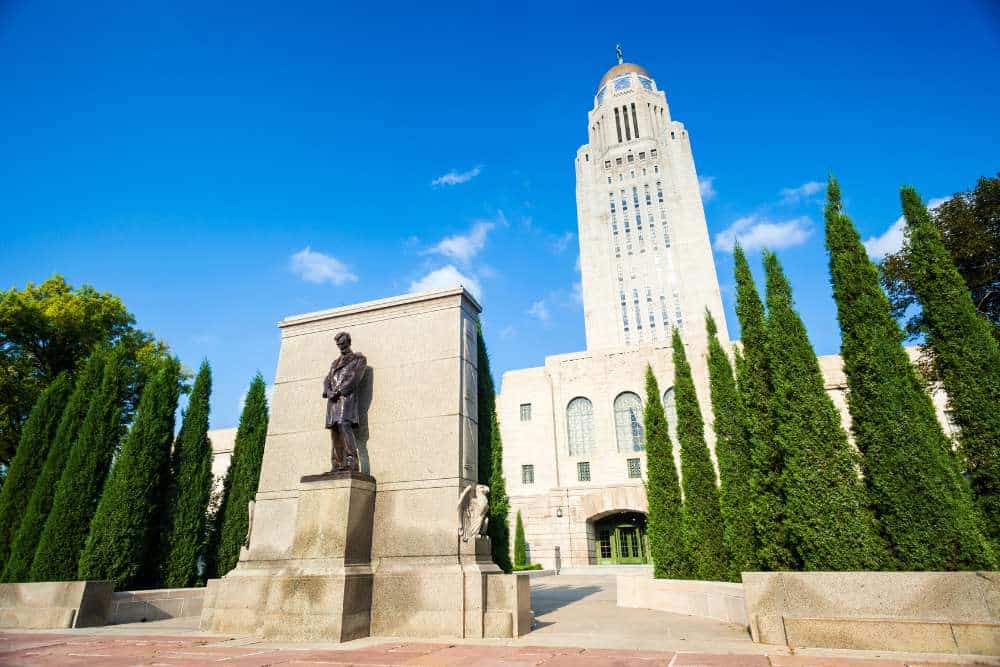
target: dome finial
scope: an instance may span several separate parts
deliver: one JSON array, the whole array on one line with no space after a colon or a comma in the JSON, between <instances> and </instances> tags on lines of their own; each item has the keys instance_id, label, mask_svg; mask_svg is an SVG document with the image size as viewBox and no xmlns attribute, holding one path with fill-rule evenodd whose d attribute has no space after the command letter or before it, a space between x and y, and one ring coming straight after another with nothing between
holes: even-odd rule
<instances>
[{"instance_id":1,"label":"dome finial","mask_svg":"<svg viewBox=\"0 0 1000 667\"><path fill-rule=\"evenodd\" d=\"M616 44L616 53L618 64L623 64L624 61L623 56L622 48L620 44Z\"/></svg>"}]
</instances>

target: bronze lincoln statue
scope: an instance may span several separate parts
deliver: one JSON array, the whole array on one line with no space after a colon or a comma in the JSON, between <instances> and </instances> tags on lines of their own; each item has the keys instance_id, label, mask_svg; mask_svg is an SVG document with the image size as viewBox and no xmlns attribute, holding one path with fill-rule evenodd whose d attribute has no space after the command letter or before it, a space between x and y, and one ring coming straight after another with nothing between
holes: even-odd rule
<instances>
[{"instance_id":1,"label":"bronze lincoln statue","mask_svg":"<svg viewBox=\"0 0 1000 667\"><path fill-rule=\"evenodd\" d=\"M353 428L359 425L359 389L367 367L366 357L351 350L351 337L347 332L341 332L334 337L341 354L333 363L323 385L323 397L328 399L325 427L331 430L332 445L331 464L331 472L354 472L359 471L357 446Z\"/></svg>"}]
</instances>

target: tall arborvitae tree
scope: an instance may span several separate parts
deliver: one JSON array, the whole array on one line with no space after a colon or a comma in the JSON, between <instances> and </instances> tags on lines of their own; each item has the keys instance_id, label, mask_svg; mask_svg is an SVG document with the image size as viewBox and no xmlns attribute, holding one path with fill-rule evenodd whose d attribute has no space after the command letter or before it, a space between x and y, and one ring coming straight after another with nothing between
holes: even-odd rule
<instances>
[{"instance_id":1,"label":"tall arborvitae tree","mask_svg":"<svg viewBox=\"0 0 1000 667\"><path fill-rule=\"evenodd\" d=\"M519 510L516 515L516 523L514 547L514 568L523 569L528 565L527 546L521 513Z\"/></svg>"},{"instance_id":2,"label":"tall arborvitae tree","mask_svg":"<svg viewBox=\"0 0 1000 667\"><path fill-rule=\"evenodd\" d=\"M706 580L725 580L729 577L730 565L724 546L724 529L715 472L704 436L704 426L690 366L678 330L674 327L672 341L675 376L674 386L677 412L677 432L680 449L682 486L684 498L683 511L683 539L693 578Z\"/></svg>"},{"instance_id":3,"label":"tall arborvitae tree","mask_svg":"<svg viewBox=\"0 0 1000 667\"><path fill-rule=\"evenodd\" d=\"M123 349L117 345L110 354L104 368L101 386L91 402L75 443L71 450L57 487L52 506L40 537L30 576L32 581L63 581L76 579L79 558L89 533L90 526L115 451L123 431L122 414L125 388Z\"/></svg>"},{"instance_id":4,"label":"tall arborvitae tree","mask_svg":"<svg viewBox=\"0 0 1000 667\"><path fill-rule=\"evenodd\" d=\"M716 442L715 451L720 473L720 490L719 497L724 527L724 541L730 564L729 577L732 581L741 581L740 572L758 570L753 518L747 510L752 505L750 443L742 404L729 358L718 339L716 323L710 313L706 310L706 327L709 338L708 365Z\"/></svg>"},{"instance_id":5,"label":"tall arborvitae tree","mask_svg":"<svg viewBox=\"0 0 1000 667\"><path fill-rule=\"evenodd\" d=\"M858 458L841 425L840 415L824 387L824 380L804 325L794 309L790 286L774 253L766 253L769 364L772 376L772 413L774 417L775 441L784 454L783 486L786 499L786 527L805 570L877 570L886 563L887 556L865 487L859 476Z\"/></svg>"},{"instance_id":6,"label":"tall arborvitae tree","mask_svg":"<svg viewBox=\"0 0 1000 667\"><path fill-rule=\"evenodd\" d=\"M161 514L166 508L165 498L169 473L170 450L173 437L175 416L180 389L180 365L176 359L169 359L143 389L135 419L118 455L92 520L90 532L79 560L78 573L80 580L111 580L118 591L155 586L159 583L157 549Z\"/></svg>"},{"instance_id":7,"label":"tall arborvitae tree","mask_svg":"<svg viewBox=\"0 0 1000 667\"><path fill-rule=\"evenodd\" d=\"M190 587L196 583L198 575L198 561L205 547L206 533L206 514L212 488L212 448L207 434L209 423L209 406L212 380L210 367L206 359L202 364L194 383L180 431L175 442L171 467L172 471L163 567L164 585L168 587Z\"/></svg>"},{"instance_id":8,"label":"tall arborvitae tree","mask_svg":"<svg viewBox=\"0 0 1000 667\"><path fill-rule=\"evenodd\" d=\"M489 357L482 332L481 323L477 323L477 391L478 407L477 411L478 425L478 482L490 486L489 505L489 519L487 533L491 540L491 549L494 562L507 573L512 571L508 517L509 505L502 465L502 441L496 414L495 397L495 387L490 368Z\"/></svg>"},{"instance_id":9,"label":"tall arborvitae tree","mask_svg":"<svg viewBox=\"0 0 1000 667\"><path fill-rule=\"evenodd\" d=\"M764 308L743 250L737 242L734 249L736 295L736 311L740 324L743 349L743 361L739 364L737 378L744 409L744 416L751 449L751 502L749 510L754 522L759 565L766 570L797 569L801 564L791 549L789 537L784 523L785 501L782 484L783 455L774 439L773 419L771 413L771 374L768 363L766 322Z\"/></svg>"},{"instance_id":10,"label":"tall arborvitae tree","mask_svg":"<svg viewBox=\"0 0 1000 667\"><path fill-rule=\"evenodd\" d=\"M72 388L72 382L68 373L64 372L57 377L39 396L22 428L20 441L0 494L0 572L10 555L11 544L16 534L36 482L44 466L51 443L54 439Z\"/></svg>"},{"instance_id":11,"label":"tall arborvitae tree","mask_svg":"<svg viewBox=\"0 0 1000 667\"><path fill-rule=\"evenodd\" d=\"M236 566L248 526L248 503L255 497L259 479L269 416L266 395L266 386L262 376L259 372L254 378L247 392L235 440L231 463L225 482L224 498L218 514L219 526L218 547L214 561L219 575L224 575Z\"/></svg>"},{"instance_id":12,"label":"tall arborvitae tree","mask_svg":"<svg viewBox=\"0 0 1000 667\"><path fill-rule=\"evenodd\" d=\"M959 443L977 503L985 520L987 533L1000 547L1000 346L992 334L991 324L977 313L965 282L955 266L918 193L912 187L902 189L902 206L909 228L909 244L912 267L913 289L920 302L927 333L927 341L933 350L934 366L948 396L953 420L960 430Z\"/></svg>"},{"instance_id":13,"label":"tall arborvitae tree","mask_svg":"<svg viewBox=\"0 0 1000 667\"><path fill-rule=\"evenodd\" d=\"M651 367L647 364L646 375L646 397L644 415L644 427L646 439L647 471L646 492L648 505L647 526L647 536L655 577L675 579L690 577L689 560L686 556L684 539L679 539L683 532L682 501L672 442L659 388Z\"/></svg>"},{"instance_id":14,"label":"tall arborvitae tree","mask_svg":"<svg viewBox=\"0 0 1000 667\"><path fill-rule=\"evenodd\" d=\"M41 534L49 514L58 484L67 460L87 414L89 406L98 393L106 359L106 351L98 350L85 360L74 384L72 393L60 418L56 434L48 451L44 466L35 484L18 529L11 546L11 550L2 575L2 582L24 582L30 580L30 572Z\"/></svg>"},{"instance_id":15,"label":"tall arborvitae tree","mask_svg":"<svg viewBox=\"0 0 1000 667\"><path fill-rule=\"evenodd\" d=\"M880 286L877 268L870 262L857 230L842 209L839 183L831 176L827 189L826 224L826 244L829 252L831 278L842 335L842 356L849 389L847 396L855 442L862 453L862 467L874 506L891 550L890 567L906 570L951 570L995 567L991 545L981 532L967 484L961 478L948 441L936 417L934 407L902 345L903 334L890 309L889 301Z\"/></svg>"}]
</instances>

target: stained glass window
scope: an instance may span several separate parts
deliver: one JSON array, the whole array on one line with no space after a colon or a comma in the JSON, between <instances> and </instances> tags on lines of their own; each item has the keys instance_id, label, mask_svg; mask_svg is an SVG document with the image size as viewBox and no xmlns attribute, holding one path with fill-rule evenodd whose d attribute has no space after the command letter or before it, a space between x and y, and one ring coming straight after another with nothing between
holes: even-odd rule
<instances>
[{"instance_id":1,"label":"stained glass window","mask_svg":"<svg viewBox=\"0 0 1000 667\"><path fill-rule=\"evenodd\" d=\"M593 420L593 409L591 401L584 397L576 397L567 405L567 423L569 456L587 453L592 449L594 441Z\"/></svg>"},{"instance_id":2,"label":"stained glass window","mask_svg":"<svg viewBox=\"0 0 1000 667\"><path fill-rule=\"evenodd\" d=\"M629 89L631 86L631 76L624 76L626 77L621 77L615 80L613 84L615 93L616 92Z\"/></svg>"},{"instance_id":3,"label":"stained glass window","mask_svg":"<svg viewBox=\"0 0 1000 667\"><path fill-rule=\"evenodd\" d=\"M677 439L677 416L675 395L674 388L670 387L663 393L663 403L668 426L668 433L672 441L676 447Z\"/></svg>"},{"instance_id":4,"label":"stained glass window","mask_svg":"<svg viewBox=\"0 0 1000 667\"><path fill-rule=\"evenodd\" d=\"M653 90L652 81L647 78L639 76L638 78L643 87L647 90L651 91Z\"/></svg>"},{"instance_id":5,"label":"stained glass window","mask_svg":"<svg viewBox=\"0 0 1000 667\"><path fill-rule=\"evenodd\" d=\"M641 399L633 392L623 392L614 401L615 424L618 450L622 452L644 450L644 439L642 405Z\"/></svg>"}]
</instances>

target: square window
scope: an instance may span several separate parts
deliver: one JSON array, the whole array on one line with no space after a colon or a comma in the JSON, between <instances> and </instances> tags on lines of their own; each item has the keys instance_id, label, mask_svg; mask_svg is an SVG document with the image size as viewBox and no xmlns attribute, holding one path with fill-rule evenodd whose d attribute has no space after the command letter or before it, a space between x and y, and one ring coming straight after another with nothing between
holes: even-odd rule
<instances>
[{"instance_id":1,"label":"square window","mask_svg":"<svg viewBox=\"0 0 1000 667\"><path fill-rule=\"evenodd\" d=\"M531 403L520 404L520 421L525 422L531 420Z\"/></svg>"},{"instance_id":2,"label":"square window","mask_svg":"<svg viewBox=\"0 0 1000 667\"><path fill-rule=\"evenodd\" d=\"M641 160L645 160L646 155L645 152L640 152L639 155L639 159Z\"/></svg>"},{"instance_id":3,"label":"square window","mask_svg":"<svg viewBox=\"0 0 1000 667\"><path fill-rule=\"evenodd\" d=\"M627 463L628 477L633 479L637 478L641 478L641 470L640 459L636 458L627 459Z\"/></svg>"},{"instance_id":4,"label":"square window","mask_svg":"<svg viewBox=\"0 0 1000 667\"><path fill-rule=\"evenodd\" d=\"M604 165L606 169L611 167L611 162L610 160L606 160L604 164Z\"/></svg>"},{"instance_id":5,"label":"square window","mask_svg":"<svg viewBox=\"0 0 1000 667\"><path fill-rule=\"evenodd\" d=\"M522 465L522 484L534 484L534 466L530 464L526 465Z\"/></svg>"},{"instance_id":6,"label":"square window","mask_svg":"<svg viewBox=\"0 0 1000 667\"><path fill-rule=\"evenodd\" d=\"M616 165L621 165L622 163L622 159L621 157L617 157L615 161Z\"/></svg>"},{"instance_id":7,"label":"square window","mask_svg":"<svg viewBox=\"0 0 1000 667\"><path fill-rule=\"evenodd\" d=\"M590 473L590 469L589 462L578 462L577 465L578 481L582 482L591 481Z\"/></svg>"},{"instance_id":8,"label":"square window","mask_svg":"<svg viewBox=\"0 0 1000 667\"><path fill-rule=\"evenodd\" d=\"M657 149L651 149L650 154L651 158L653 158L657 157Z\"/></svg>"},{"instance_id":9,"label":"square window","mask_svg":"<svg viewBox=\"0 0 1000 667\"><path fill-rule=\"evenodd\" d=\"M634 155L630 153L630 154L627 155L627 161L628 163L632 163L634 160Z\"/></svg>"}]
</instances>

